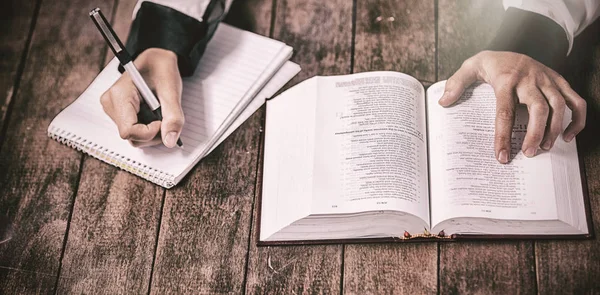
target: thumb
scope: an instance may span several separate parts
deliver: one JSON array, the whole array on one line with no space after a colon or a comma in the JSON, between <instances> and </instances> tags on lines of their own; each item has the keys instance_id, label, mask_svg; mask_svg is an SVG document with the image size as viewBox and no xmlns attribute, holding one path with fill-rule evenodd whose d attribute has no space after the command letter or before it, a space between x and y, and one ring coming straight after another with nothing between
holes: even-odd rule
<instances>
[{"instance_id":1,"label":"thumb","mask_svg":"<svg viewBox=\"0 0 600 295\"><path fill-rule=\"evenodd\" d=\"M458 101L461 96L466 88L472 85L478 78L478 73L474 58L472 58L465 61L462 65L447 81L445 85L445 89L444 93L438 102L442 107L447 107L453 104Z\"/></svg>"},{"instance_id":2,"label":"thumb","mask_svg":"<svg viewBox=\"0 0 600 295\"><path fill-rule=\"evenodd\" d=\"M171 87L157 87L156 91L161 104L162 117L161 132L162 141L165 146L169 148L175 147L180 136L184 123L184 116L181 104L181 87L177 87L176 85L168 85Z\"/></svg>"}]
</instances>

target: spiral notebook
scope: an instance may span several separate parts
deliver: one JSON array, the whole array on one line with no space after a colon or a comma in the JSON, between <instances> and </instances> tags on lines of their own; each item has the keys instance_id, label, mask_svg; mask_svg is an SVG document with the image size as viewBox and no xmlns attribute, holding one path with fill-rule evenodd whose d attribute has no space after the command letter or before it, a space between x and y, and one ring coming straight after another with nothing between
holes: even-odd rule
<instances>
[{"instance_id":1,"label":"spiral notebook","mask_svg":"<svg viewBox=\"0 0 600 295\"><path fill-rule=\"evenodd\" d=\"M100 96L121 76L118 70L118 60L113 59L77 100L55 117L48 129L48 135L55 140L86 153L103 161L167 188L174 186L205 156L209 153L234 131L270 97L301 70L298 65L288 61L292 53L292 48L279 41L222 24L217 30L206 50L194 75L183 80L182 105L186 121L181 137L185 147L169 149L161 145L147 148L135 148L126 141L120 138L116 126L104 112L99 101Z\"/></svg>"}]
</instances>

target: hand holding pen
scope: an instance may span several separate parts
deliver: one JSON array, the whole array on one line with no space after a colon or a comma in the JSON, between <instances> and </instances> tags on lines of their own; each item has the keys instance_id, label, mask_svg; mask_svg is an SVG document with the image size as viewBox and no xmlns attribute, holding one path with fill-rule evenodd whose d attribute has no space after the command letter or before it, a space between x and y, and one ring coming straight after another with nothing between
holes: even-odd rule
<instances>
[{"instance_id":1,"label":"hand holding pen","mask_svg":"<svg viewBox=\"0 0 600 295\"><path fill-rule=\"evenodd\" d=\"M118 127L119 133L122 138L128 140L135 146L139 147L159 144L162 138L162 143L169 148L184 145L179 138L184 122L184 118L181 103L182 83L178 67L176 54L168 50L153 48L143 51L133 63L131 57L98 8L90 11L90 16L115 54L126 71L111 88L102 95L101 103L105 111ZM145 116L153 119L146 121L139 121ZM155 89L158 99L154 94L151 89ZM148 110L144 116L144 108ZM160 131L161 137L157 137Z\"/></svg>"}]
</instances>

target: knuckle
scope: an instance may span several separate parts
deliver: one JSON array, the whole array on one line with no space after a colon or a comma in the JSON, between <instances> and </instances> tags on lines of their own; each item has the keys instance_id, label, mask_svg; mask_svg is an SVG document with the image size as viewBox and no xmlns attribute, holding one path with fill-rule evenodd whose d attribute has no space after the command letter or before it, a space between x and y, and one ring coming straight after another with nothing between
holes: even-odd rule
<instances>
[{"instance_id":1,"label":"knuckle","mask_svg":"<svg viewBox=\"0 0 600 295\"><path fill-rule=\"evenodd\" d=\"M579 110L584 111L587 109L587 103L584 99L580 98L579 98L574 101L574 107Z\"/></svg>"},{"instance_id":2,"label":"knuckle","mask_svg":"<svg viewBox=\"0 0 600 295\"><path fill-rule=\"evenodd\" d=\"M119 85L115 84L108 90L107 91L112 98L112 96L116 96L118 97L121 92L121 87Z\"/></svg>"},{"instance_id":3,"label":"knuckle","mask_svg":"<svg viewBox=\"0 0 600 295\"><path fill-rule=\"evenodd\" d=\"M549 114L550 108L548 104L545 100L543 102L538 100L531 105L531 112L536 115L546 116Z\"/></svg>"},{"instance_id":4,"label":"knuckle","mask_svg":"<svg viewBox=\"0 0 600 295\"><path fill-rule=\"evenodd\" d=\"M496 133L495 136L495 140L497 144L503 144L508 143L511 139L510 137L504 134L498 133Z\"/></svg>"},{"instance_id":5,"label":"knuckle","mask_svg":"<svg viewBox=\"0 0 600 295\"><path fill-rule=\"evenodd\" d=\"M177 116L179 117L170 118L167 123L170 127L176 128L179 129L183 127L185 122L185 120L183 116Z\"/></svg>"},{"instance_id":6,"label":"knuckle","mask_svg":"<svg viewBox=\"0 0 600 295\"><path fill-rule=\"evenodd\" d=\"M550 78L545 72L541 71L537 73L537 83L540 87L541 88L553 87L553 83L554 84Z\"/></svg>"},{"instance_id":7,"label":"knuckle","mask_svg":"<svg viewBox=\"0 0 600 295\"><path fill-rule=\"evenodd\" d=\"M575 121L573 122L573 126L574 126L576 130L580 131L583 130L586 124L585 123L585 119L581 120Z\"/></svg>"},{"instance_id":8,"label":"knuckle","mask_svg":"<svg viewBox=\"0 0 600 295\"><path fill-rule=\"evenodd\" d=\"M571 88L570 84L565 78L560 75L556 73L555 74L555 80L559 87L566 88Z\"/></svg>"},{"instance_id":9,"label":"knuckle","mask_svg":"<svg viewBox=\"0 0 600 295\"><path fill-rule=\"evenodd\" d=\"M502 121L512 121L514 117L514 110L510 108L499 108L496 113L497 120L498 119Z\"/></svg>"},{"instance_id":10,"label":"knuckle","mask_svg":"<svg viewBox=\"0 0 600 295\"><path fill-rule=\"evenodd\" d=\"M473 57L466 60L462 63L461 67L467 69L473 69L475 67L476 63L475 57L474 59Z\"/></svg>"},{"instance_id":11,"label":"knuckle","mask_svg":"<svg viewBox=\"0 0 600 295\"><path fill-rule=\"evenodd\" d=\"M513 89L519 84L520 80L519 75L512 73L505 73L500 77L500 81L502 81L502 85L507 88L512 90Z\"/></svg>"},{"instance_id":12,"label":"knuckle","mask_svg":"<svg viewBox=\"0 0 600 295\"><path fill-rule=\"evenodd\" d=\"M553 112L563 114L566 108L566 103L564 99L557 99L553 104L552 106Z\"/></svg>"},{"instance_id":13,"label":"knuckle","mask_svg":"<svg viewBox=\"0 0 600 295\"><path fill-rule=\"evenodd\" d=\"M107 107L110 104L111 100L111 96L109 92L110 91L107 91L103 93L100 98L100 102L103 107Z\"/></svg>"},{"instance_id":14,"label":"knuckle","mask_svg":"<svg viewBox=\"0 0 600 295\"><path fill-rule=\"evenodd\" d=\"M122 139L127 140L131 137L131 130L128 128L119 128L119 134Z\"/></svg>"}]
</instances>

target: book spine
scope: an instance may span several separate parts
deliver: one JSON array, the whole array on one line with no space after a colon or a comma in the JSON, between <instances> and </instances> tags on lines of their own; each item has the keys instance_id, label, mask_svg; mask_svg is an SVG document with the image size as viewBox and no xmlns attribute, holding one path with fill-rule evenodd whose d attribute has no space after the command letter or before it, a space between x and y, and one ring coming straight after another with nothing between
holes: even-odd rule
<instances>
[{"instance_id":1,"label":"book spine","mask_svg":"<svg viewBox=\"0 0 600 295\"><path fill-rule=\"evenodd\" d=\"M175 184L175 176L148 166L126 157L81 137L60 128L51 125L48 131L48 136L58 142L68 146L114 166L152 182L166 188L172 188Z\"/></svg>"}]
</instances>

